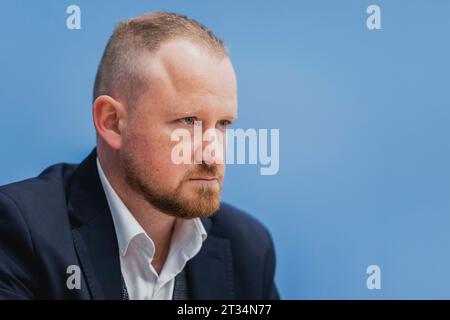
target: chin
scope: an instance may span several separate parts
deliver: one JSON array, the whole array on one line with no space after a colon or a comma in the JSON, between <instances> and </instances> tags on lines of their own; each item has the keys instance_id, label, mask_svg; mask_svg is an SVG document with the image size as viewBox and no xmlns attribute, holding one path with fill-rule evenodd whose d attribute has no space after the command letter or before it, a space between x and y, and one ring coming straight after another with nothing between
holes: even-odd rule
<instances>
[{"instance_id":1,"label":"chin","mask_svg":"<svg viewBox=\"0 0 450 320\"><path fill-rule=\"evenodd\" d=\"M189 201L189 202L185 207L183 218L206 218L211 217L214 213L218 211L220 207L220 197L213 199L207 199L209 200L202 199L198 199L198 196L197 199L193 199Z\"/></svg>"}]
</instances>

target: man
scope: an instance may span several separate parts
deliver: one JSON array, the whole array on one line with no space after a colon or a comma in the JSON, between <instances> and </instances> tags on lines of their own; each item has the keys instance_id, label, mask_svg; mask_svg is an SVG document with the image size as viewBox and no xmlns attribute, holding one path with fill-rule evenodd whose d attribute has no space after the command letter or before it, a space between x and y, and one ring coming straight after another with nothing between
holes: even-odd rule
<instances>
[{"instance_id":1,"label":"man","mask_svg":"<svg viewBox=\"0 0 450 320\"><path fill-rule=\"evenodd\" d=\"M97 147L80 165L58 164L47 169L36 178L0 187L0 298L16 299L275 299L279 297L274 283L275 257L272 241L266 229L248 215L229 205L219 203L225 166L218 157L225 144L221 134L235 120L237 112L236 77L227 52L221 40L199 23L186 17L170 13L153 13L122 22L115 30L108 43L98 69L94 87L93 118L97 136ZM204 152L209 143L192 144L192 159L200 157L201 162L179 163L173 162L173 151L177 144L172 135L175 130L184 130L191 133L200 122L203 132L211 128L216 134L218 147L215 153Z\"/></svg>"}]
</instances>

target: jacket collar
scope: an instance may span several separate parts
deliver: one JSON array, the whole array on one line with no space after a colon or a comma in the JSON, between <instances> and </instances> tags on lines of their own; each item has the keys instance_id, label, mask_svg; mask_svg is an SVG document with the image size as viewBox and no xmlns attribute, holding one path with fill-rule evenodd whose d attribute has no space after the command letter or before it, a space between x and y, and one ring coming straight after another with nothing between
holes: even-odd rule
<instances>
[{"instance_id":1,"label":"jacket collar","mask_svg":"<svg viewBox=\"0 0 450 320\"><path fill-rule=\"evenodd\" d=\"M75 247L91 294L94 299L122 299L122 287L119 252L116 235L112 218L101 184L96 166L96 151L94 150L78 167L73 174L69 182L68 193L68 209L72 224L72 231Z\"/></svg>"}]
</instances>

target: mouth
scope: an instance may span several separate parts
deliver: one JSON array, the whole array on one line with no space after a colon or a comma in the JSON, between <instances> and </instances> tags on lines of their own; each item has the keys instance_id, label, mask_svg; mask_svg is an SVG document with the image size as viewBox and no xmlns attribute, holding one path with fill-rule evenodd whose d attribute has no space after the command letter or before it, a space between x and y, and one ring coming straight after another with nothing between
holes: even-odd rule
<instances>
[{"instance_id":1,"label":"mouth","mask_svg":"<svg viewBox=\"0 0 450 320\"><path fill-rule=\"evenodd\" d=\"M216 181L218 180L217 177L210 177L204 176L206 177L199 177L188 179L192 181L197 181L201 182L204 181L202 182Z\"/></svg>"},{"instance_id":2,"label":"mouth","mask_svg":"<svg viewBox=\"0 0 450 320\"><path fill-rule=\"evenodd\" d=\"M186 181L189 186L195 188L192 190L199 190L196 188L201 188L201 190L205 190L205 188L206 188L212 191L219 192L220 192L221 188L221 183L219 177L215 176L199 176L201 177L197 177L191 178Z\"/></svg>"}]
</instances>

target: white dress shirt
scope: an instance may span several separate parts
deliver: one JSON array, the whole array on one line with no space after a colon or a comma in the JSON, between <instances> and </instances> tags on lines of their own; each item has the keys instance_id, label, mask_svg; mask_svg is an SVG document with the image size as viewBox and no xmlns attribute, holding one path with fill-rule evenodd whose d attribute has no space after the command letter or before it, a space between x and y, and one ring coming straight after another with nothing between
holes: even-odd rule
<instances>
[{"instance_id":1,"label":"white dress shirt","mask_svg":"<svg viewBox=\"0 0 450 320\"><path fill-rule=\"evenodd\" d=\"M106 177L97 158L97 166L100 178L111 212L117 236L122 274L128 291L129 299L136 300L170 300L172 297L176 275L182 271L186 263L198 253L207 235L200 218L188 219L176 219L168 256L159 276L151 264L155 251L154 243L131 213L117 194Z\"/></svg>"}]
</instances>

